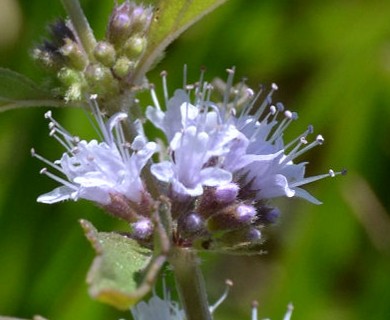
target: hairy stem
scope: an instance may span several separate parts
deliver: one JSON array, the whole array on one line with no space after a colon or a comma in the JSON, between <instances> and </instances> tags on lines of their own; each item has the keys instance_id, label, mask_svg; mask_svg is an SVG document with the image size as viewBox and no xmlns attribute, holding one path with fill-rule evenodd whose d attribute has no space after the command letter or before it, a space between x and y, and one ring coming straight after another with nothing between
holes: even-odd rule
<instances>
[{"instance_id":1,"label":"hairy stem","mask_svg":"<svg viewBox=\"0 0 390 320\"><path fill-rule=\"evenodd\" d=\"M82 45L90 60L94 61L93 51L96 45L96 40L85 16L78 0L62 0L63 5L68 14L77 35Z\"/></svg>"},{"instance_id":2,"label":"hairy stem","mask_svg":"<svg viewBox=\"0 0 390 320\"><path fill-rule=\"evenodd\" d=\"M203 276L199 267L199 260L196 253L186 248L173 248L169 257L169 261L172 265L175 276L177 288L180 297L180 301L184 308L187 320L211 320L212 318L209 308L208 303L206 290Z\"/></svg>"}]
</instances>

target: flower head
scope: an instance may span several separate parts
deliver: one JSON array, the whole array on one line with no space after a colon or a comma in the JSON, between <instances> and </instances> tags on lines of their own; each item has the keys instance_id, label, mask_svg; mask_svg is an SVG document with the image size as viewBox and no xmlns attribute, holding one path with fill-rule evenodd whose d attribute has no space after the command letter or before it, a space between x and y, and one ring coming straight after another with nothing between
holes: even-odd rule
<instances>
[{"instance_id":1,"label":"flower head","mask_svg":"<svg viewBox=\"0 0 390 320\"><path fill-rule=\"evenodd\" d=\"M279 88L274 84L262 100L263 89L256 93L243 82L233 86L235 69L228 69L228 78L226 84L221 85L221 81L210 83L204 81L203 71L199 81L192 85L185 84L183 88L175 91L172 97L169 97L166 81L167 73L162 73L165 108L162 108L153 86L150 88L153 104L146 109L146 117L164 133L169 147L160 154L162 161L151 166L151 173L166 186L166 193L172 200L172 216L178 219L177 230L179 239L185 243L197 244L202 248L246 246L260 243L262 239L261 229L266 225L274 222L280 212L268 205L270 200L277 197L299 197L316 204L321 203L301 186L320 179L338 174L331 170L326 174L310 177L305 177L306 162L295 162L299 157L312 148L325 142L321 134L308 143L308 136L314 132L311 125L301 135L289 142L284 141L284 132L298 117L296 113L286 109L281 103L273 103L273 94ZM222 87L222 100L214 98L218 87Z\"/></svg>"}]
</instances>

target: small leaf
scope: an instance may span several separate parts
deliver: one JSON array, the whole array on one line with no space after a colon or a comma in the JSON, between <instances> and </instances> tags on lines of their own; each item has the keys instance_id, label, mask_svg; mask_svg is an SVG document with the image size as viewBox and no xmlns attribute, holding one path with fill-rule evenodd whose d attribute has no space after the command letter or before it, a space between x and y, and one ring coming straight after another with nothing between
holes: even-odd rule
<instances>
[{"instance_id":1,"label":"small leaf","mask_svg":"<svg viewBox=\"0 0 390 320\"><path fill-rule=\"evenodd\" d=\"M66 104L62 100L54 98L51 94L40 87L30 79L18 73L8 69L0 68L0 112L19 107L44 106L62 106Z\"/></svg>"},{"instance_id":2,"label":"small leaf","mask_svg":"<svg viewBox=\"0 0 390 320\"><path fill-rule=\"evenodd\" d=\"M161 0L157 2L153 19L148 36L148 45L146 51L138 65L135 76L133 80L135 84L141 82L145 74L159 59L168 45L193 24L227 0L177 0L173 1L167 0Z\"/></svg>"},{"instance_id":3,"label":"small leaf","mask_svg":"<svg viewBox=\"0 0 390 320\"><path fill-rule=\"evenodd\" d=\"M100 301L114 306L119 309L128 309L140 300L150 290L138 290L143 283L145 269L148 267L152 257L152 252L148 249L142 247L134 240L122 235L116 233L98 232L94 226L89 222L85 220L80 221L86 236L91 243L97 254L94 260L87 277L87 282L89 285L89 292L92 297Z\"/></svg>"}]
</instances>

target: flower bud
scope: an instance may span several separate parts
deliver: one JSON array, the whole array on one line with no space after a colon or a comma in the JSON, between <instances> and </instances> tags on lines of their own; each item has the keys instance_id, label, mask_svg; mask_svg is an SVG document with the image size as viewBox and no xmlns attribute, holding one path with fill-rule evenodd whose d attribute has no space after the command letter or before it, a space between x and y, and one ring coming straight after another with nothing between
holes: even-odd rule
<instances>
[{"instance_id":1,"label":"flower bud","mask_svg":"<svg viewBox=\"0 0 390 320\"><path fill-rule=\"evenodd\" d=\"M123 49L123 51L128 58L132 60L132 59L136 59L140 57L144 51L146 47L147 43L147 41L145 37L137 36L131 36L125 43Z\"/></svg>"},{"instance_id":2,"label":"flower bud","mask_svg":"<svg viewBox=\"0 0 390 320\"><path fill-rule=\"evenodd\" d=\"M153 13L152 8L146 8L133 2L127 1L122 4L115 7L111 16L110 19L107 32L107 37L111 43L113 43L115 47L120 48L125 41L132 35L136 34L140 34L144 35L149 28Z\"/></svg>"},{"instance_id":3,"label":"flower bud","mask_svg":"<svg viewBox=\"0 0 390 320\"><path fill-rule=\"evenodd\" d=\"M49 26L49 30L52 40L52 44L58 48L62 47L65 44L65 40L68 39L73 41L76 42L76 38L73 32L68 26L65 21L61 20L58 20L58 21Z\"/></svg>"},{"instance_id":4,"label":"flower bud","mask_svg":"<svg viewBox=\"0 0 390 320\"><path fill-rule=\"evenodd\" d=\"M120 78L123 78L127 76L133 69L135 65L134 62L130 61L127 57L121 56L123 57L118 58L116 62L113 67L113 71L116 76Z\"/></svg>"},{"instance_id":5,"label":"flower bud","mask_svg":"<svg viewBox=\"0 0 390 320\"><path fill-rule=\"evenodd\" d=\"M73 85L77 83L81 83L84 81L82 73L73 69L69 68L62 68L57 75L59 79L64 85L69 86Z\"/></svg>"},{"instance_id":6,"label":"flower bud","mask_svg":"<svg viewBox=\"0 0 390 320\"><path fill-rule=\"evenodd\" d=\"M224 247L239 248L240 246L244 246L253 245L257 243L260 243L262 239L262 235L260 230L254 227L247 227L247 228L236 230L224 233L217 241L217 247L219 246Z\"/></svg>"},{"instance_id":7,"label":"flower bud","mask_svg":"<svg viewBox=\"0 0 390 320\"><path fill-rule=\"evenodd\" d=\"M239 191L239 188L237 184L233 183L230 183L225 185L217 187L215 190L215 200L220 203L229 204L234 202L235 201Z\"/></svg>"},{"instance_id":8,"label":"flower bud","mask_svg":"<svg viewBox=\"0 0 390 320\"><path fill-rule=\"evenodd\" d=\"M225 231L237 229L251 224L256 216L256 210L253 206L242 204L234 204L219 212L211 216L207 221L207 226L208 230L212 232L219 231Z\"/></svg>"},{"instance_id":9,"label":"flower bud","mask_svg":"<svg viewBox=\"0 0 390 320\"><path fill-rule=\"evenodd\" d=\"M87 64L88 60L84 53L77 43L69 39L65 39L65 43L59 50L62 55L68 58L72 66L73 67L78 70L83 70Z\"/></svg>"},{"instance_id":10,"label":"flower bud","mask_svg":"<svg viewBox=\"0 0 390 320\"><path fill-rule=\"evenodd\" d=\"M99 42L98 42L93 52L95 57L97 61L101 63L105 66L107 67L111 67L114 65L116 58L116 52L114 48L109 42L101 41Z\"/></svg>"},{"instance_id":11,"label":"flower bud","mask_svg":"<svg viewBox=\"0 0 390 320\"><path fill-rule=\"evenodd\" d=\"M153 232L153 226L152 222L148 219L142 219L130 225L132 230L132 234L131 234L134 239L141 240L147 240L152 236Z\"/></svg>"},{"instance_id":12,"label":"flower bud","mask_svg":"<svg viewBox=\"0 0 390 320\"><path fill-rule=\"evenodd\" d=\"M98 94L104 94L106 93L115 94L116 88L117 83L112 74L110 69L101 65L97 64L91 64L86 68L85 75L86 79L89 85L94 92Z\"/></svg>"},{"instance_id":13,"label":"flower bud","mask_svg":"<svg viewBox=\"0 0 390 320\"><path fill-rule=\"evenodd\" d=\"M178 220L178 232L179 232L181 236L192 239L204 233L205 231L205 227L203 218L198 214L196 212L192 212L190 213L181 215Z\"/></svg>"},{"instance_id":14,"label":"flower bud","mask_svg":"<svg viewBox=\"0 0 390 320\"><path fill-rule=\"evenodd\" d=\"M280 210L277 208L263 206L265 207L259 207L257 216L259 220L259 222L268 225L266 224L271 224L275 223L280 215Z\"/></svg>"}]
</instances>

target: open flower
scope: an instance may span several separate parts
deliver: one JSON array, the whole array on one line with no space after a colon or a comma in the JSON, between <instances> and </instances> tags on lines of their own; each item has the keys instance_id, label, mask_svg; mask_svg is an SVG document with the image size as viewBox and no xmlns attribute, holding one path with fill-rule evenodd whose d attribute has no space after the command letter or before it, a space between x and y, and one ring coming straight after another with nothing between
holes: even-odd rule
<instances>
[{"instance_id":1,"label":"open flower","mask_svg":"<svg viewBox=\"0 0 390 320\"><path fill-rule=\"evenodd\" d=\"M143 168L156 150L156 144L152 142L147 142L142 135L138 135L130 146L125 140L120 122L128 117L124 112L113 115L105 124L98 108L94 108L94 115L99 127L99 133L103 138L102 143L95 140L89 141L81 140L69 133L54 120L50 112L46 113L45 117L50 120L49 126L51 130L50 134L60 142L66 149L60 160L51 162L32 151L33 155L46 163L52 168L58 171L59 175L52 173L45 168L40 171L58 182L62 185L50 192L37 197L38 202L49 204L69 199L75 200L84 199L92 201L104 206L109 206L119 199L135 203L139 203L147 192L140 175ZM95 97L91 97L91 106L95 105Z\"/></svg>"},{"instance_id":2,"label":"open flower","mask_svg":"<svg viewBox=\"0 0 390 320\"><path fill-rule=\"evenodd\" d=\"M319 135L311 144L305 139L313 130L311 126L296 139L285 145L282 135L292 121L297 120L297 114L285 109L281 103L272 104L272 95L278 88L274 83L264 100L257 105L261 92L256 94L242 83L237 87L233 87L234 69L228 69L229 74L221 103L212 99L214 88L212 84L203 81L203 73L200 81L194 85L187 85L182 89L176 90L173 97L169 98L166 86L166 72L162 74L163 78L166 110L163 111L152 86L151 90L154 105L147 108L146 115L153 124L164 132L169 144L168 154L162 156L169 159L152 166L151 170L157 179L169 184L174 193L193 197L201 195L206 187L220 187L231 182L239 183L242 193L255 195L253 200L258 201L282 196L291 197L296 196L318 204L320 202L300 187L305 184L335 174L331 169L328 174L308 178L304 177L306 162L295 163L294 160L313 147L322 144L324 139Z\"/></svg>"}]
</instances>

